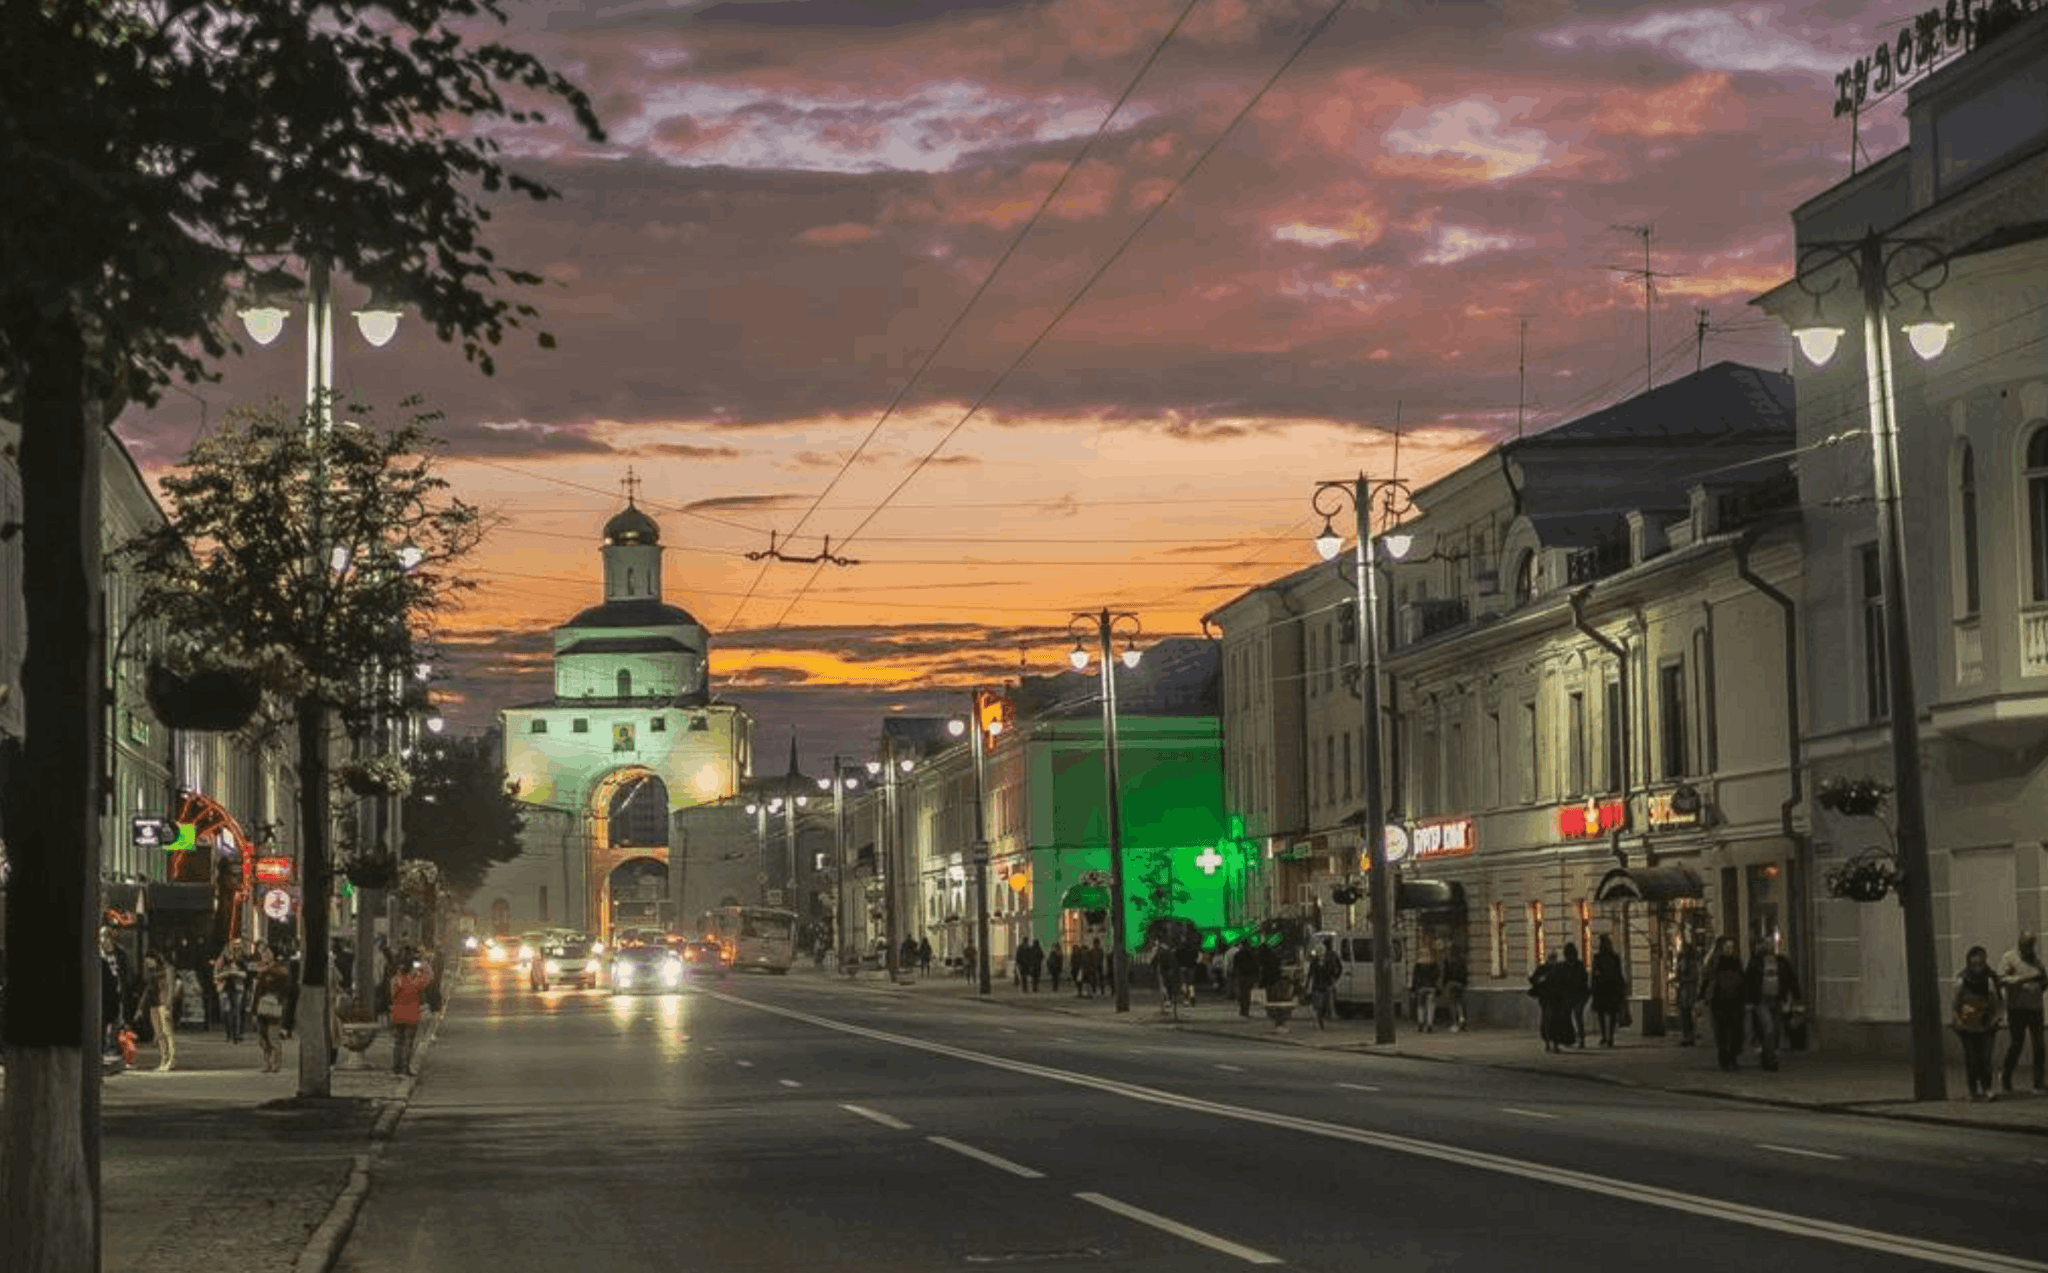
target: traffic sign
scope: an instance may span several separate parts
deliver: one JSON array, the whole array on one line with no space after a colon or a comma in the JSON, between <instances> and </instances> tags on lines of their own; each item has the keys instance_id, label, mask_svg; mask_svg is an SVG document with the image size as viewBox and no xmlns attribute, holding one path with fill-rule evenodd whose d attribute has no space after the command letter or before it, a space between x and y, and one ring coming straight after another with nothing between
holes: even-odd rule
<instances>
[{"instance_id":1,"label":"traffic sign","mask_svg":"<svg viewBox=\"0 0 2048 1273\"><path fill-rule=\"evenodd\" d=\"M165 819L154 817L139 817L131 817L131 843L136 850L151 851L163 848L167 832Z\"/></svg>"}]
</instances>

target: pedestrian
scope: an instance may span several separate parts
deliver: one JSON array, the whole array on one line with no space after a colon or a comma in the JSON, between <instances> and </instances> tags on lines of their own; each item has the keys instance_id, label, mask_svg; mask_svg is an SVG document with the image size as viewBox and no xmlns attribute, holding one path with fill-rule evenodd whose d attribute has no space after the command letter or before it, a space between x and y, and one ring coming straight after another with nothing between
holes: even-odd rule
<instances>
[{"instance_id":1,"label":"pedestrian","mask_svg":"<svg viewBox=\"0 0 2048 1273\"><path fill-rule=\"evenodd\" d=\"M1759 1041L1761 1065L1766 1072L1779 1069L1777 1054L1787 1005L1797 1000L1799 991L1796 974L1789 960L1777 952L1773 938L1765 937L1758 942L1744 976L1743 998Z\"/></svg>"},{"instance_id":2,"label":"pedestrian","mask_svg":"<svg viewBox=\"0 0 2048 1273\"><path fill-rule=\"evenodd\" d=\"M264 1059L263 1072L277 1072L282 1066L282 1048L279 1040L286 1010L293 988L288 966L277 959L269 945L259 945L257 955L257 966L251 981L252 1012L256 1020L259 1043Z\"/></svg>"},{"instance_id":3,"label":"pedestrian","mask_svg":"<svg viewBox=\"0 0 2048 1273\"><path fill-rule=\"evenodd\" d=\"M411 1064L412 1052L421 1021L424 995L433 978L432 970L408 948L400 954L399 966L389 983L390 1019L394 1042L392 1069L395 1075L414 1074Z\"/></svg>"},{"instance_id":4,"label":"pedestrian","mask_svg":"<svg viewBox=\"0 0 2048 1273\"><path fill-rule=\"evenodd\" d=\"M1027 983L1026 989L1034 993L1038 991L1043 968L1044 952L1035 937L1030 937L1026 942L1021 952L1023 969Z\"/></svg>"},{"instance_id":5,"label":"pedestrian","mask_svg":"<svg viewBox=\"0 0 2048 1273\"><path fill-rule=\"evenodd\" d=\"M124 981L119 949L111 929L103 927L99 933L100 995L100 1018L103 1055L111 1056L120 1053L120 1037L124 1018L122 1013Z\"/></svg>"},{"instance_id":6,"label":"pedestrian","mask_svg":"<svg viewBox=\"0 0 2048 1273\"><path fill-rule=\"evenodd\" d=\"M422 957L423 965L430 971L430 980L422 996L422 1001L426 1010L435 1014L441 1013L444 1006L445 982L445 957L438 946L429 943Z\"/></svg>"},{"instance_id":7,"label":"pedestrian","mask_svg":"<svg viewBox=\"0 0 2048 1273\"><path fill-rule=\"evenodd\" d=\"M1319 1029L1326 1029L1328 1020L1334 1009L1334 989L1342 973L1342 963L1334 948L1332 937L1323 937L1319 948L1312 954L1308 970L1308 978L1311 1002Z\"/></svg>"},{"instance_id":8,"label":"pedestrian","mask_svg":"<svg viewBox=\"0 0 2048 1273\"><path fill-rule=\"evenodd\" d=\"M2033 1090L2037 1095L2048 1091L2048 1084L2044 1084L2043 1032L2044 987L2048 987L2048 974L2038 953L2036 934L2030 931L2020 934L2016 948L2002 956L1998 976L2006 1000L2006 1013L2011 1039L2003 1061L2002 1088L2007 1093L2013 1092L2013 1079L2024 1045L2031 1037Z\"/></svg>"},{"instance_id":9,"label":"pedestrian","mask_svg":"<svg viewBox=\"0 0 2048 1273\"><path fill-rule=\"evenodd\" d=\"M1677 1012L1681 1033L1680 1046L1692 1047L1696 1042L1696 1012L1702 976L1700 944L1689 933L1681 935L1676 953L1675 966Z\"/></svg>"},{"instance_id":10,"label":"pedestrian","mask_svg":"<svg viewBox=\"0 0 2048 1273\"><path fill-rule=\"evenodd\" d=\"M141 1011L147 1015L159 1056L158 1072L169 1071L175 1069L176 1053L175 1027L176 1023L178 982L175 971L159 952L153 950L144 956L141 975L142 985Z\"/></svg>"},{"instance_id":11,"label":"pedestrian","mask_svg":"<svg viewBox=\"0 0 2048 1273\"><path fill-rule=\"evenodd\" d=\"M238 939L231 939L216 958L212 966L213 980L219 997L227 1041L237 1045L242 1041L244 1025L244 1004L249 968L242 942Z\"/></svg>"},{"instance_id":12,"label":"pedestrian","mask_svg":"<svg viewBox=\"0 0 2048 1273\"><path fill-rule=\"evenodd\" d=\"M1531 994L1538 998L1541 1019L1540 1032L1549 1052L1558 1052L1573 1039L1570 1015L1570 987L1563 954L1553 949L1545 964L1531 976Z\"/></svg>"},{"instance_id":13,"label":"pedestrian","mask_svg":"<svg viewBox=\"0 0 2048 1273\"><path fill-rule=\"evenodd\" d=\"M1098 996L1110 982L1113 975L1108 965L1108 959L1100 938L1092 939L1089 952L1090 986L1090 997Z\"/></svg>"},{"instance_id":14,"label":"pedestrian","mask_svg":"<svg viewBox=\"0 0 2048 1273\"><path fill-rule=\"evenodd\" d=\"M920 976L928 976L930 971L933 957L933 949L927 935L921 935L918 940L916 948L917 964Z\"/></svg>"},{"instance_id":15,"label":"pedestrian","mask_svg":"<svg viewBox=\"0 0 2048 1273\"><path fill-rule=\"evenodd\" d=\"M1420 1032L1433 1032L1436 1001L1440 986L1440 970L1433 947L1425 945L1411 971L1411 989L1414 1018Z\"/></svg>"},{"instance_id":16,"label":"pedestrian","mask_svg":"<svg viewBox=\"0 0 2048 1273\"><path fill-rule=\"evenodd\" d=\"M1467 965L1454 945L1446 954L1441 966L1444 992L1453 1032L1464 1032L1467 1026L1466 1006L1464 997L1469 978Z\"/></svg>"},{"instance_id":17,"label":"pedestrian","mask_svg":"<svg viewBox=\"0 0 2048 1273\"><path fill-rule=\"evenodd\" d=\"M1730 1072L1738 1070L1744 1030L1744 970L1734 937L1724 936L1717 940L1714 952L1707 965L1698 997L1705 1001L1711 1018L1719 1068Z\"/></svg>"},{"instance_id":18,"label":"pedestrian","mask_svg":"<svg viewBox=\"0 0 2048 1273\"><path fill-rule=\"evenodd\" d=\"M1587 1043L1584 1022L1585 1009L1590 997L1590 979L1587 968L1576 943L1568 942L1564 949L1564 977L1570 1034L1564 1041L1583 1049Z\"/></svg>"},{"instance_id":19,"label":"pedestrian","mask_svg":"<svg viewBox=\"0 0 2048 1273\"><path fill-rule=\"evenodd\" d=\"M1056 941L1055 945L1046 956L1046 970L1049 978L1051 992L1058 993L1064 964L1061 944Z\"/></svg>"},{"instance_id":20,"label":"pedestrian","mask_svg":"<svg viewBox=\"0 0 2048 1273\"><path fill-rule=\"evenodd\" d=\"M1241 1017L1248 1017L1252 992L1261 982L1260 960L1257 951L1247 939L1240 943L1231 960L1229 974L1233 984Z\"/></svg>"},{"instance_id":21,"label":"pedestrian","mask_svg":"<svg viewBox=\"0 0 2048 1273\"><path fill-rule=\"evenodd\" d=\"M1591 996L1603 1047L1613 1047L1615 1033L1626 1002L1627 984L1620 957L1614 949L1611 936L1603 933L1600 937L1591 972Z\"/></svg>"},{"instance_id":22,"label":"pedestrian","mask_svg":"<svg viewBox=\"0 0 2048 1273\"><path fill-rule=\"evenodd\" d=\"M971 939L964 948L962 965L967 971L967 975L973 978L977 987L979 983L980 953Z\"/></svg>"},{"instance_id":23,"label":"pedestrian","mask_svg":"<svg viewBox=\"0 0 2048 1273\"><path fill-rule=\"evenodd\" d=\"M1973 946L1967 951L1965 966L1959 975L1953 1001L1953 1027L1962 1043L1972 1101L1995 1099L1992 1087L1992 1052L2002 1008L1999 979L1989 966L1987 952L1983 946Z\"/></svg>"}]
</instances>

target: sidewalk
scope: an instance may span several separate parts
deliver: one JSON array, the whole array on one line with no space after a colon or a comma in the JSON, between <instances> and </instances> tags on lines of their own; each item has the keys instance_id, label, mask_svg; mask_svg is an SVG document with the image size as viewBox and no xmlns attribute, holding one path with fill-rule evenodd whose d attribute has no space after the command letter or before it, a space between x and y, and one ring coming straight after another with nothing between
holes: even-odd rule
<instances>
[{"instance_id":1,"label":"sidewalk","mask_svg":"<svg viewBox=\"0 0 2048 1273\"><path fill-rule=\"evenodd\" d=\"M1990 1103L1971 1103L1960 1058L1954 1059L1948 1079L1949 1101L1923 1104L1912 1099L1912 1075L1905 1059L1824 1052L1784 1052L1778 1073L1761 1071L1751 1051L1736 1074L1718 1071L1710 1036L1688 1049L1675 1038L1646 1039L1630 1029L1619 1033L1615 1048L1589 1047L1548 1054L1533 1030L1417 1031L1408 1019L1399 1020L1396 1044L1376 1046L1372 1021L1333 1019L1320 1031L1307 1009L1297 1009L1285 1027L1277 1029L1256 997L1250 1018L1239 1017L1235 1004L1205 990L1194 1007L1181 1006L1178 1022L1163 1013L1153 987L1134 984L1129 1015L1116 1016L1113 997L1077 998L1070 988L1027 994L1001 978L992 985L992 999L1003 1006L1100 1019L1142 1029L1174 1030L1288 1046L1467 1064L1749 1102L1952 1125L2048 1135L2048 1096L2027 1091L2029 1057L2015 1077L2021 1090ZM873 992L978 1001L970 980L935 974L892 987L883 975L867 974L851 979L803 970L812 978Z\"/></svg>"},{"instance_id":2,"label":"sidewalk","mask_svg":"<svg viewBox=\"0 0 2048 1273\"><path fill-rule=\"evenodd\" d=\"M215 1273L226 1267L249 1273L323 1269L334 1253L309 1240L328 1223L374 1140L388 1133L409 1099L415 1080L391 1074L389 1032L382 1030L358 1069L344 1050L333 1074L330 1100L297 1100L298 1037L285 1041L283 1070L265 1074L254 1032L235 1046L217 1029L177 1035L178 1069L157 1073L154 1046L140 1047L137 1068L105 1078L102 1085L102 1266L108 1269L148 1269L153 1273ZM415 1070L425 1062L439 1019L422 1029Z\"/></svg>"}]
</instances>

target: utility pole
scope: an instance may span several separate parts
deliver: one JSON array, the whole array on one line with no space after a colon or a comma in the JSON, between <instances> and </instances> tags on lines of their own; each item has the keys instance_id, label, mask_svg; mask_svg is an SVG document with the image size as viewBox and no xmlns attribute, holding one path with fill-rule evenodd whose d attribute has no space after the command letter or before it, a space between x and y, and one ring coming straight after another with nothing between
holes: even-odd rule
<instances>
[{"instance_id":1,"label":"utility pole","mask_svg":"<svg viewBox=\"0 0 2048 1273\"><path fill-rule=\"evenodd\" d=\"M1709 310L1700 306L1696 311L1696 374L1703 369L1704 344L1709 328Z\"/></svg>"},{"instance_id":2,"label":"utility pole","mask_svg":"<svg viewBox=\"0 0 2048 1273\"><path fill-rule=\"evenodd\" d=\"M1517 427L1516 436L1519 440L1523 435L1526 394L1526 339L1531 315L1519 314Z\"/></svg>"}]
</instances>

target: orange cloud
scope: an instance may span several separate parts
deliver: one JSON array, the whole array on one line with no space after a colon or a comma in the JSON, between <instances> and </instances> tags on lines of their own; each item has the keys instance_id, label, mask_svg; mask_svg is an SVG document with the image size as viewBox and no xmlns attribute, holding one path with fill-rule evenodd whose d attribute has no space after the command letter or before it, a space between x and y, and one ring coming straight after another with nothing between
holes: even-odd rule
<instances>
[{"instance_id":1,"label":"orange cloud","mask_svg":"<svg viewBox=\"0 0 2048 1273\"><path fill-rule=\"evenodd\" d=\"M1254 113L1262 122L1282 128L1329 153L1350 154L1357 152L1361 137L1391 115L1424 102L1422 90L1407 81L1355 67L1336 74L1323 85L1298 90L1270 92Z\"/></svg>"},{"instance_id":2,"label":"orange cloud","mask_svg":"<svg viewBox=\"0 0 2048 1273\"><path fill-rule=\"evenodd\" d=\"M1327 188L1311 197L1283 204L1262 214L1263 224L1270 238L1320 247L1342 244L1360 246L1376 242L1385 229L1385 215L1366 187L1357 182L1345 182Z\"/></svg>"},{"instance_id":3,"label":"orange cloud","mask_svg":"<svg viewBox=\"0 0 2048 1273\"><path fill-rule=\"evenodd\" d=\"M962 178L944 177L936 183L931 197L898 201L890 207L886 220L935 220L954 225L980 225L1006 231L1026 221L1058 180L1066 165L1054 161L1029 164L1017 178L1007 179L984 174ZM1070 221L1089 220L1104 215L1112 208L1121 179L1119 171L1107 163L1090 159L1076 169L1047 210L1049 217Z\"/></svg>"},{"instance_id":4,"label":"orange cloud","mask_svg":"<svg viewBox=\"0 0 2048 1273\"><path fill-rule=\"evenodd\" d=\"M1399 180L1407 180L1447 185L1477 185L1490 183L1494 176L1492 165L1481 159L1439 154L1435 155L1378 155L1370 161L1369 170L1374 176Z\"/></svg>"},{"instance_id":5,"label":"orange cloud","mask_svg":"<svg viewBox=\"0 0 2048 1273\"><path fill-rule=\"evenodd\" d=\"M866 242L874 237L875 231L872 226L850 222L844 222L812 227L796 236L796 241L817 246L834 247Z\"/></svg>"},{"instance_id":6,"label":"orange cloud","mask_svg":"<svg viewBox=\"0 0 2048 1273\"><path fill-rule=\"evenodd\" d=\"M716 147L738 132L741 126L739 121L731 120L708 126L691 117L675 116L661 121L654 129L653 140L656 148L674 154L689 154Z\"/></svg>"},{"instance_id":7,"label":"orange cloud","mask_svg":"<svg viewBox=\"0 0 2048 1273\"><path fill-rule=\"evenodd\" d=\"M1695 74L1664 88L1641 92L1623 90L1602 94L1600 109L1591 121L1595 128L1606 133L1650 137L1698 135L1719 127L1741 127L1745 118L1738 97L1724 96L1732 77L1726 72Z\"/></svg>"}]
</instances>

